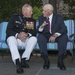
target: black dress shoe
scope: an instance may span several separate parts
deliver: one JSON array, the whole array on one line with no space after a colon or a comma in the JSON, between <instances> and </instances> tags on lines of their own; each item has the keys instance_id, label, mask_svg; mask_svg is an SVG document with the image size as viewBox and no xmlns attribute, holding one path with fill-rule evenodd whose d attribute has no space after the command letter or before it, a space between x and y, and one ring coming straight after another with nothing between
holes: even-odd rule
<instances>
[{"instance_id":1,"label":"black dress shoe","mask_svg":"<svg viewBox=\"0 0 75 75\"><path fill-rule=\"evenodd\" d=\"M66 68L64 64L62 64L58 63L57 67L61 69L59 70L66 70Z\"/></svg>"},{"instance_id":2,"label":"black dress shoe","mask_svg":"<svg viewBox=\"0 0 75 75\"><path fill-rule=\"evenodd\" d=\"M19 75L20 74L24 73L23 69L20 62L19 63L19 59L16 59L16 71Z\"/></svg>"},{"instance_id":3,"label":"black dress shoe","mask_svg":"<svg viewBox=\"0 0 75 75\"><path fill-rule=\"evenodd\" d=\"M50 66L50 62L48 60L46 63L46 60L43 66L43 69L47 70L47 68L48 70Z\"/></svg>"},{"instance_id":4,"label":"black dress shoe","mask_svg":"<svg viewBox=\"0 0 75 75\"><path fill-rule=\"evenodd\" d=\"M29 66L25 58L22 58L21 63L22 67L25 68L29 68Z\"/></svg>"},{"instance_id":5,"label":"black dress shoe","mask_svg":"<svg viewBox=\"0 0 75 75\"><path fill-rule=\"evenodd\" d=\"M23 68L22 69L21 65L17 65L16 68L17 68L16 71L19 75L20 74L24 73Z\"/></svg>"}]
</instances>

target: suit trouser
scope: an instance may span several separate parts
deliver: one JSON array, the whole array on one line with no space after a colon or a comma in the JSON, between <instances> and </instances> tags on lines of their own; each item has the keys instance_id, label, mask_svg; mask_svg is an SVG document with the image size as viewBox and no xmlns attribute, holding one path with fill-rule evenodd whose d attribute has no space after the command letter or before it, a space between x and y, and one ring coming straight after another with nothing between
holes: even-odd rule
<instances>
[{"instance_id":1,"label":"suit trouser","mask_svg":"<svg viewBox=\"0 0 75 75\"><path fill-rule=\"evenodd\" d=\"M25 49L25 50L22 55L22 58L26 58L26 60L29 60L30 56L31 53L33 49L37 42L37 38L33 36L29 38L27 38L23 43L20 39L16 39L14 36L10 36L9 38L8 36L7 42L8 46L9 46L12 58L12 59L15 64L15 60L19 58L20 61L21 59L18 49L18 46L26 48Z\"/></svg>"},{"instance_id":2,"label":"suit trouser","mask_svg":"<svg viewBox=\"0 0 75 75\"><path fill-rule=\"evenodd\" d=\"M59 37L55 40L58 44L58 51L59 49L58 54L58 62L62 62L64 60L61 59L62 57L66 52L66 50L68 38L66 34L64 34L64 35ZM48 57L47 47L47 43L49 38L51 35L46 36L41 34L39 34L38 37L38 43L40 48L41 54L43 53L44 54Z\"/></svg>"}]
</instances>

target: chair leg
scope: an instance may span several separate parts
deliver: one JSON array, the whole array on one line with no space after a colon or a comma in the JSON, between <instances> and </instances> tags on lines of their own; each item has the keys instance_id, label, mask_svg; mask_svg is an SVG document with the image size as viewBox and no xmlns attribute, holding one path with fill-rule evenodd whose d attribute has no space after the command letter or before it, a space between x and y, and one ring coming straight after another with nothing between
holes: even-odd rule
<instances>
[{"instance_id":1,"label":"chair leg","mask_svg":"<svg viewBox=\"0 0 75 75\"><path fill-rule=\"evenodd\" d=\"M72 63L74 59L74 43L72 43L73 45L73 47L70 52L71 52L72 56L71 61Z\"/></svg>"}]
</instances>

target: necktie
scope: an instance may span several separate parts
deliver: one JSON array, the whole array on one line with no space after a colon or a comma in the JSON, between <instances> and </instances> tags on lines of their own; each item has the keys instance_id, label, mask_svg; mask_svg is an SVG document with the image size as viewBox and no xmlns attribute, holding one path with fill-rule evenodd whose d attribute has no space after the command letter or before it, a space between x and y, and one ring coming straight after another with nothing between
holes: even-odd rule
<instances>
[{"instance_id":1,"label":"necktie","mask_svg":"<svg viewBox=\"0 0 75 75\"><path fill-rule=\"evenodd\" d=\"M48 29L50 32L50 22L48 17Z\"/></svg>"}]
</instances>

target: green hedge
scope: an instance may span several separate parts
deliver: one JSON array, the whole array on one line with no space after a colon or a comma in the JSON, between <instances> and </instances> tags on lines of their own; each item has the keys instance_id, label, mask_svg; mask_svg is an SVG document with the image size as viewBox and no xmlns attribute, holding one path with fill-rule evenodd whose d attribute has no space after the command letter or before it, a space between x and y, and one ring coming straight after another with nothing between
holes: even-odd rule
<instances>
[{"instance_id":1,"label":"green hedge","mask_svg":"<svg viewBox=\"0 0 75 75\"><path fill-rule=\"evenodd\" d=\"M4 21L8 21L10 17L13 13L14 14L18 13L16 14L21 13L21 9L23 5L23 4L28 3L32 5L33 7L33 17L37 20L39 15L42 13L41 6L43 4L41 4L37 2L41 0L35 0L37 1L33 0L34 1L30 0L0 0L1 1L0 4L0 22Z\"/></svg>"}]
</instances>

